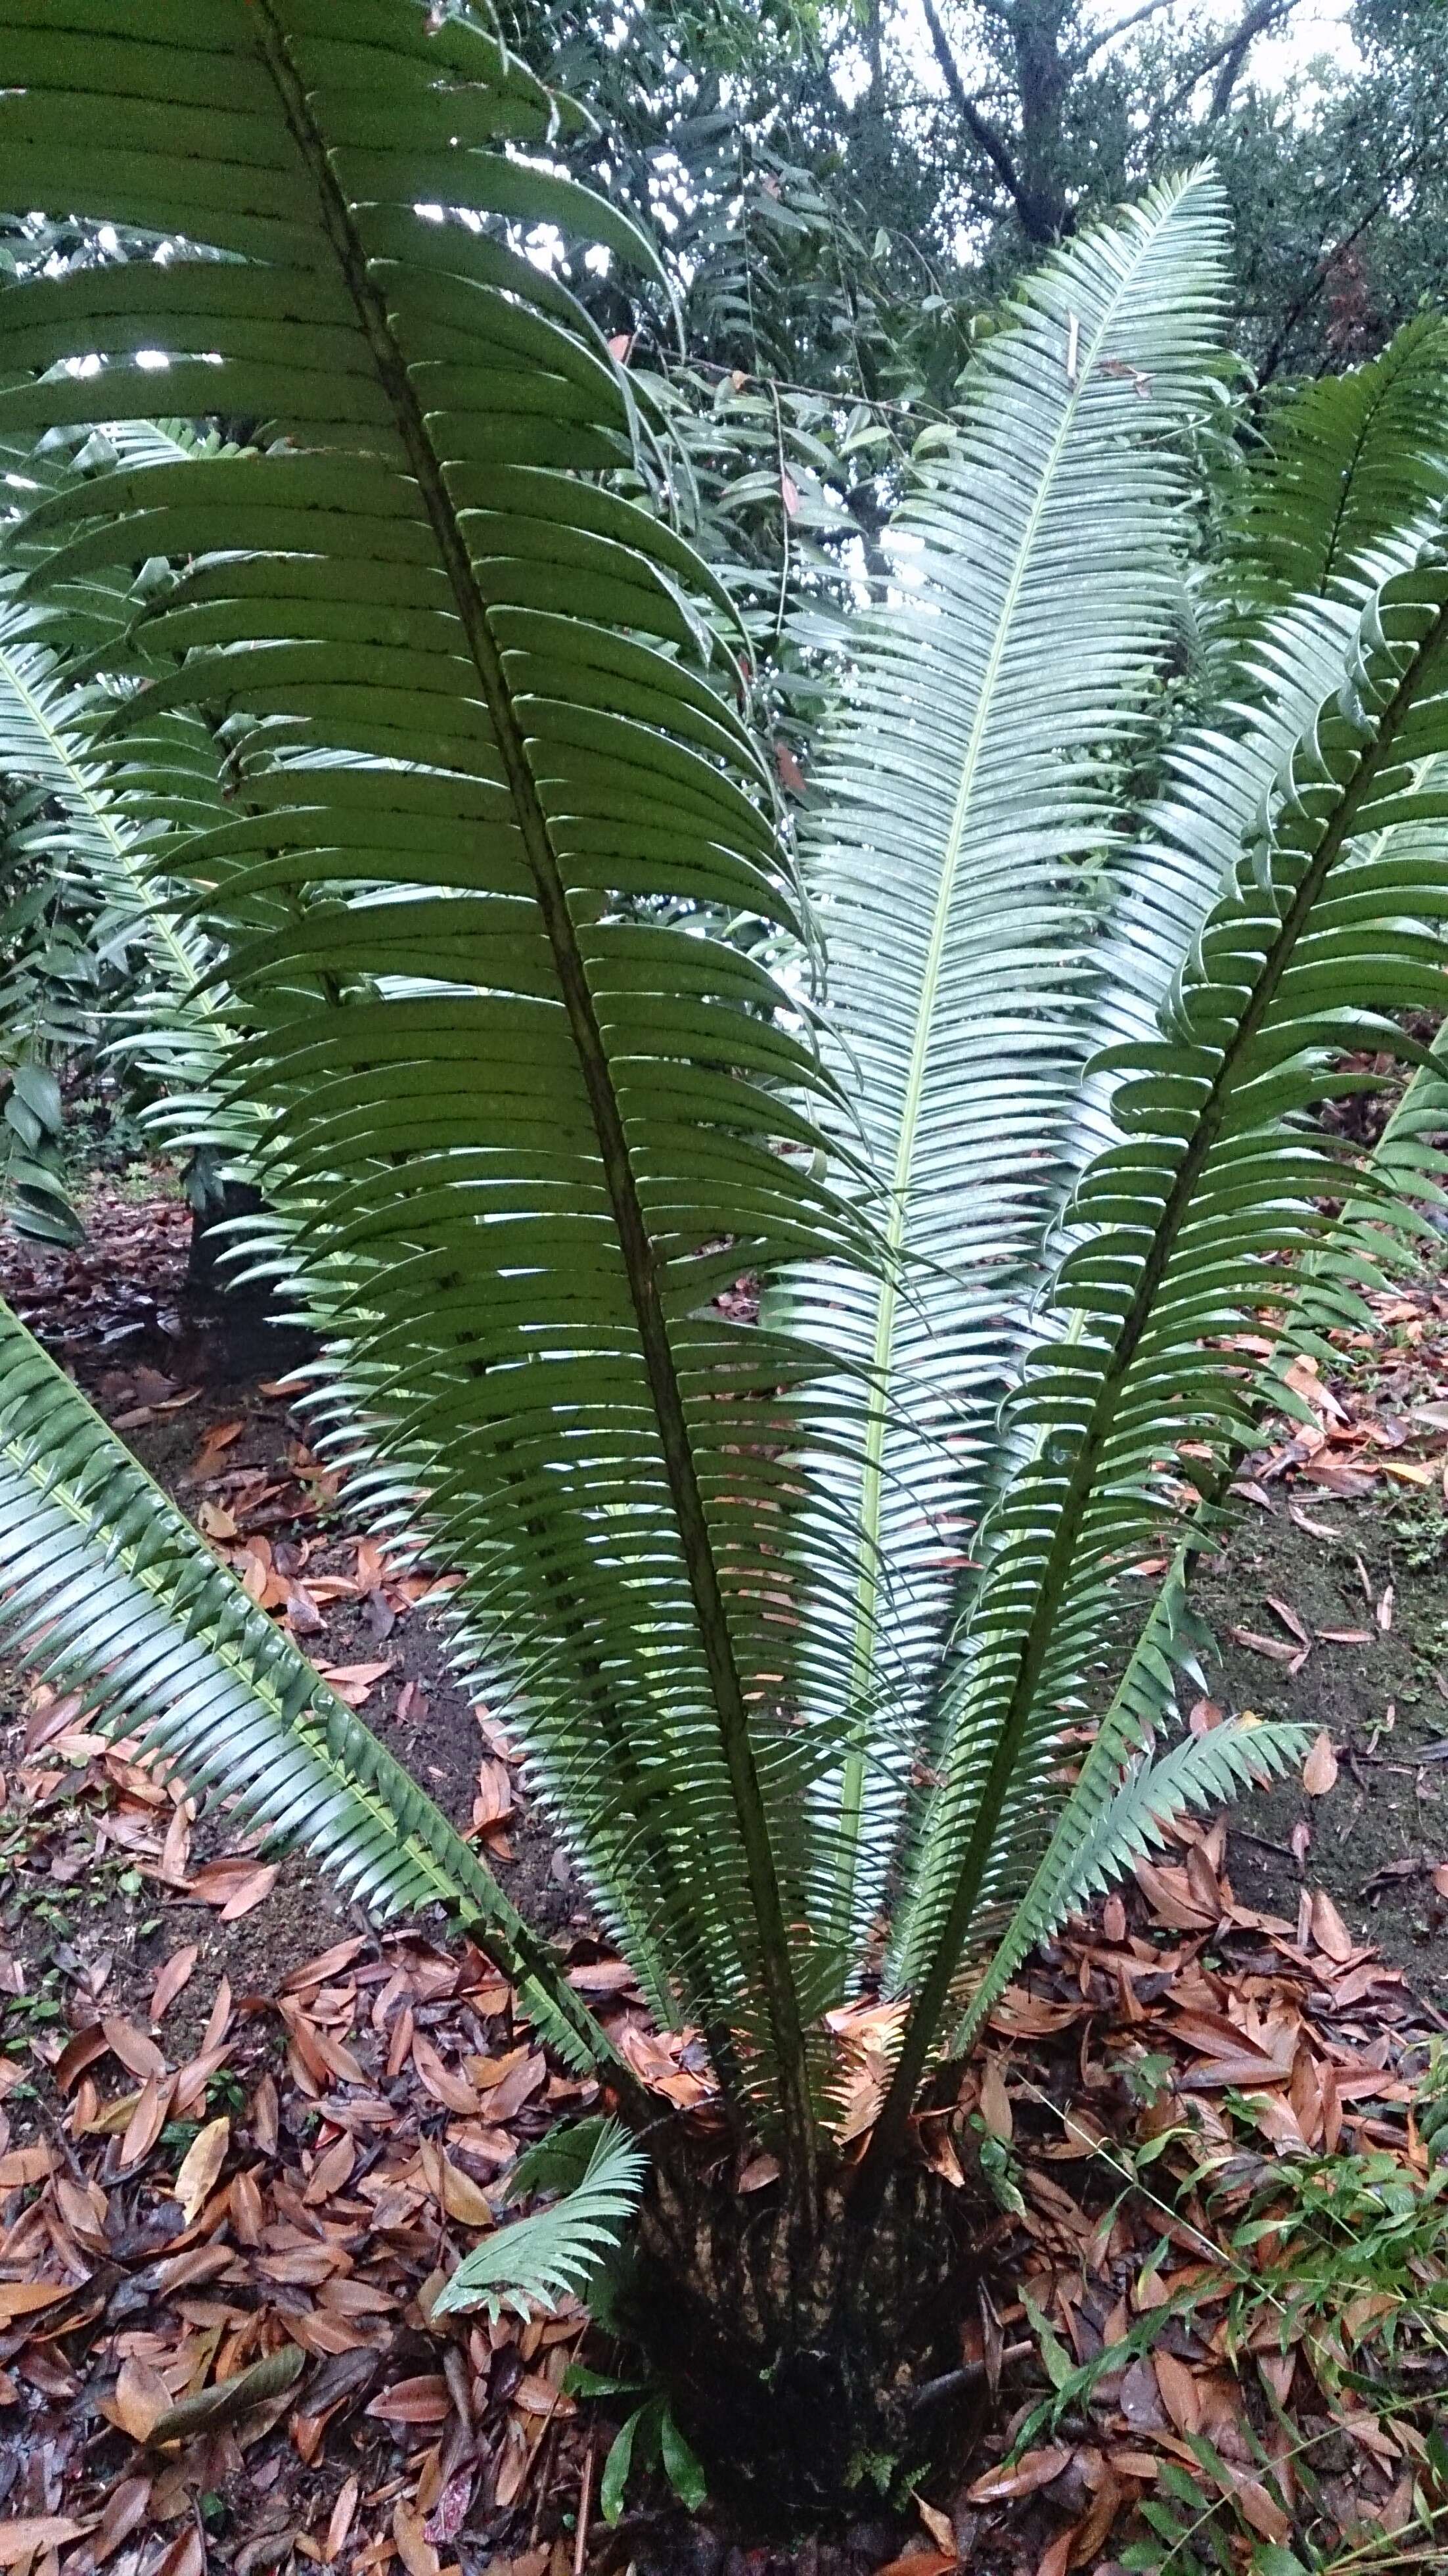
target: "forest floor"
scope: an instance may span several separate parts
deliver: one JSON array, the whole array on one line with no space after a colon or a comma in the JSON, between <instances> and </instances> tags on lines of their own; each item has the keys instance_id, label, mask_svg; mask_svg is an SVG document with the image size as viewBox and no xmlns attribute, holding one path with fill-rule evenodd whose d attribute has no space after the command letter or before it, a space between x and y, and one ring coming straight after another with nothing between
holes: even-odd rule
<instances>
[{"instance_id":1,"label":"forest floor","mask_svg":"<svg viewBox=\"0 0 1448 2576\"><path fill-rule=\"evenodd\" d=\"M614 2439L638 2398L572 2392L570 2365L629 2379L630 2363L582 2315L429 2327L430 2286L506 2207L517 2150L592 2096L546 2059L492 1963L436 1921L378 1935L295 1859L277 1866L87 1729L77 1705L0 1683L0 2570L151 2576L302 2566L499 2576L877 2576L1226 2568L1268 2576L1448 2563L1448 2449L1437 2426L1448 2384L1448 2219L1412 2114L1431 2039L1448 2024L1448 1300L1431 1282L1378 1303L1377 1329L1296 1378L1310 1419L1283 1425L1241 1476L1242 1526L1195 1591L1220 1645L1191 1722L1247 1709L1304 1720L1315 1739L1303 1776L1190 1831L1036 1960L1004 1999L954 2115L923 2130L930 2161L982 2209L983 2274L959 2334L968 2403L945 2462L907 2494L796 2547L756 2544L711 2503L690 2509L645 2462L620 2495ZM0 1242L0 1288L260 1599L481 1847L649 2079L684 2101L704 2088L650 2033L625 1969L597 1941L563 1856L522 1793L509 1740L449 1679L437 1614L448 1574L399 1574L348 1521L282 1373L296 1352L187 1304L188 1213L178 1196L101 1181L91 1194L89 1241L73 1253Z\"/></svg>"}]
</instances>

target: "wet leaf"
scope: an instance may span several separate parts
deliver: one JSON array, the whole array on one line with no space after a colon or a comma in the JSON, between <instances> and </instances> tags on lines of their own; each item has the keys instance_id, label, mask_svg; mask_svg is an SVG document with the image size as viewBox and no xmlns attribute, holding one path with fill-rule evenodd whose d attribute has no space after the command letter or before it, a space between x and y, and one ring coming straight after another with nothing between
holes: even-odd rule
<instances>
[{"instance_id":1,"label":"wet leaf","mask_svg":"<svg viewBox=\"0 0 1448 2576\"><path fill-rule=\"evenodd\" d=\"M1234 2474L1230 2491L1243 2517L1254 2531L1270 2543L1282 2544L1292 2536L1291 2518L1272 2497L1264 2484L1256 2477Z\"/></svg>"},{"instance_id":2,"label":"wet leaf","mask_svg":"<svg viewBox=\"0 0 1448 2576\"><path fill-rule=\"evenodd\" d=\"M1071 2452L1059 2445L1030 2449L1016 2462L988 2472L977 2478L967 2490L968 2501L981 2504L1012 2500L1033 2493L1054 2481L1069 2464Z\"/></svg>"},{"instance_id":3,"label":"wet leaf","mask_svg":"<svg viewBox=\"0 0 1448 2576\"><path fill-rule=\"evenodd\" d=\"M0 2324L7 2324L19 2318L38 2313L70 2295L71 2285L33 2280L27 2281L0 2282Z\"/></svg>"},{"instance_id":4,"label":"wet leaf","mask_svg":"<svg viewBox=\"0 0 1448 2576\"><path fill-rule=\"evenodd\" d=\"M94 2520L55 2515L22 2518L0 2523L0 2568L18 2567L45 2552L63 2547L94 2528Z\"/></svg>"},{"instance_id":5,"label":"wet leaf","mask_svg":"<svg viewBox=\"0 0 1448 2576\"><path fill-rule=\"evenodd\" d=\"M345 2480L334 2502L322 2548L323 2562L329 2565L335 2561L346 2544L357 2510L362 2484L355 2473Z\"/></svg>"},{"instance_id":6,"label":"wet leaf","mask_svg":"<svg viewBox=\"0 0 1448 2576\"><path fill-rule=\"evenodd\" d=\"M1339 1768L1335 1750L1327 1730L1321 1730L1309 1750L1303 1767L1302 1784L1308 1795L1318 1797L1328 1794L1337 1782Z\"/></svg>"},{"instance_id":7,"label":"wet leaf","mask_svg":"<svg viewBox=\"0 0 1448 2576\"><path fill-rule=\"evenodd\" d=\"M980 2111L989 2135L1005 2143L1011 2142L1014 2127L1013 2114L1006 2088L999 2058L993 2055L985 2059L980 2082Z\"/></svg>"},{"instance_id":8,"label":"wet leaf","mask_svg":"<svg viewBox=\"0 0 1448 2576\"><path fill-rule=\"evenodd\" d=\"M155 2423L172 2406L172 2391L155 2366L131 2356L122 2363L115 2389L106 2409L115 2423L137 2443L146 2444Z\"/></svg>"},{"instance_id":9,"label":"wet leaf","mask_svg":"<svg viewBox=\"0 0 1448 2576\"><path fill-rule=\"evenodd\" d=\"M222 2115L203 2127L187 2151L172 2189L188 2226L194 2221L220 2176L230 2141L230 2121Z\"/></svg>"},{"instance_id":10,"label":"wet leaf","mask_svg":"<svg viewBox=\"0 0 1448 2576\"><path fill-rule=\"evenodd\" d=\"M1184 2435L1196 2434L1202 2426L1201 2402L1194 2374L1188 2366L1165 2349L1157 2349L1152 2356L1159 2393L1168 2417L1177 2430Z\"/></svg>"},{"instance_id":11,"label":"wet leaf","mask_svg":"<svg viewBox=\"0 0 1448 2576\"><path fill-rule=\"evenodd\" d=\"M427 2537L423 2519L400 2497L393 2508L392 2531L398 2554L409 2576L439 2576L440 2562L437 2550Z\"/></svg>"},{"instance_id":12,"label":"wet leaf","mask_svg":"<svg viewBox=\"0 0 1448 2576\"><path fill-rule=\"evenodd\" d=\"M102 2025L105 2044L124 2067L138 2079L159 2078L165 2074L165 2060L155 2042L134 2024L119 2017L106 2019Z\"/></svg>"},{"instance_id":13,"label":"wet leaf","mask_svg":"<svg viewBox=\"0 0 1448 2576\"><path fill-rule=\"evenodd\" d=\"M199 1948L195 1943L185 1945L172 1952L159 1970L152 1991L149 2007L149 2017L153 2027L160 2023L193 1974L199 1957Z\"/></svg>"},{"instance_id":14,"label":"wet leaf","mask_svg":"<svg viewBox=\"0 0 1448 2576\"><path fill-rule=\"evenodd\" d=\"M129 2171L145 2161L154 2148L170 2114L172 2100L175 2090L175 2078L168 2077L161 2081L151 2077L143 2086L128 2119L122 2140L120 2162L123 2170Z\"/></svg>"},{"instance_id":15,"label":"wet leaf","mask_svg":"<svg viewBox=\"0 0 1448 2576\"><path fill-rule=\"evenodd\" d=\"M397 2382L374 2398L365 2411L370 2416L389 2423L418 2426L444 2423L453 2409L447 2383L442 2374L424 2374Z\"/></svg>"},{"instance_id":16,"label":"wet leaf","mask_svg":"<svg viewBox=\"0 0 1448 2576\"><path fill-rule=\"evenodd\" d=\"M152 2481L147 2475L121 2479L108 2493L99 2528L91 2535L87 2548L68 2564L70 2569L104 2564L147 2516L152 2492Z\"/></svg>"},{"instance_id":17,"label":"wet leaf","mask_svg":"<svg viewBox=\"0 0 1448 2576\"><path fill-rule=\"evenodd\" d=\"M1342 1962L1350 1958L1356 1945L1332 1899L1321 1890L1313 1892L1311 1903L1312 1934L1317 1946L1333 1961Z\"/></svg>"},{"instance_id":18,"label":"wet leaf","mask_svg":"<svg viewBox=\"0 0 1448 2576\"><path fill-rule=\"evenodd\" d=\"M279 1864L273 1863L259 1866L236 1886L221 1908L220 1920L224 1923L236 1922L260 1905L273 1891L279 1872Z\"/></svg>"},{"instance_id":19,"label":"wet leaf","mask_svg":"<svg viewBox=\"0 0 1448 2576\"><path fill-rule=\"evenodd\" d=\"M476 2482L476 2470L470 2465L458 2471L444 2486L425 2524L426 2538L439 2549L452 2542L467 2520Z\"/></svg>"},{"instance_id":20,"label":"wet leaf","mask_svg":"<svg viewBox=\"0 0 1448 2576\"><path fill-rule=\"evenodd\" d=\"M939 2550L953 2559L957 2555L954 2529L949 2516L917 2495L915 2499L916 2509L927 2532Z\"/></svg>"}]
</instances>

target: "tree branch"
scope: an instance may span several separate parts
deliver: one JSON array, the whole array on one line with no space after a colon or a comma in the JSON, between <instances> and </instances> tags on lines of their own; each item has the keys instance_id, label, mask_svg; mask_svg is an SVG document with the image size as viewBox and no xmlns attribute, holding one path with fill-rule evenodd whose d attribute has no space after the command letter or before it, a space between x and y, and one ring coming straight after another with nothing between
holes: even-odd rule
<instances>
[{"instance_id":1,"label":"tree branch","mask_svg":"<svg viewBox=\"0 0 1448 2576\"><path fill-rule=\"evenodd\" d=\"M1220 58L1221 64L1208 112L1208 124L1216 123L1225 115L1234 88L1246 61L1249 50L1256 37L1290 15L1298 0L1254 0ZM1210 57L1202 71L1213 66Z\"/></svg>"},{"instance_id":2,"label":"tree branch","mask_svg":"<svg viewBox=\"0 0 1448 2576\"><path fill-rule=\"evenodd\" d=\"M922 6L935 54L953 105L974 141L989 160L1022 219L1034 238L1034 225L1029 200L1005 140L968 93L936 7L936 0L922 0Z\"/></svg>"},{"instance_id":3,"label":"tree branch","mask_svg":"<svg viewBox=\"0 0 1448 2576\"><path fill-rule=\"evenodd\" d=\"M1212 71L1221 66L1208 114L1208 124L1221 120L1253 42L1292 13L1299 0L1252 0L1240 22L1194 63L1190 70L1162 104L1167 115Z\"/></svg>"},{"instance_id":4,"label":"tree branch","mask_svg":"<svg viewBox=\"0 0 1448 2576\"><path fill-rule=\"evenodd\" d=\"M1429 147L1425 142L1415 147L1389 178L1366 211L1349 231L1330 245L1321 247L1310 281L1289 308L1258 370L1258 389L1272 378L1287 352L1293 331L1326 288L1333 260L1354 247L1363 234L1387 211L1398 188L1424 157Z\"/></svg>"},{"instance_id":5,"label":"tree branch","mask_svg":"<svg viewBox=\"0 0 1448 2576\"><path fill-rule=\"evenodd\" d=\"M1142 0L1142 4L1104 28L1071 53L1069 60L1073 74L1085 68L1097 53L1119 36L1161 10L1179 5L1179 0Z\"/></svg>"}]
</instances>

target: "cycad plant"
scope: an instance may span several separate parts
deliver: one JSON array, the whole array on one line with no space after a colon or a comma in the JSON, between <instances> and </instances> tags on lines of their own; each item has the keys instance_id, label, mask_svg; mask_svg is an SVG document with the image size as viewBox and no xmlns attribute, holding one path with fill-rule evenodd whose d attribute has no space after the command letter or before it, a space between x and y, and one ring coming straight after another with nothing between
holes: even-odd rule
<instances>
[{"instance_id":1,"label":"cycad plant","mask_svg":"<svg viewBox=\"0 0 1448 2576\"><path fill-rule=\"evenodd\" d=\"M1163 1745L1182 1635L1180 1575L1165 1584L1088 1750L1080 1749L1118 1579L1179 1524L1201 1541L1262 1394L1251 1349L1357 1315L1360 1284L1405 1251L1436 1162L1422 1115L1363 1169L1312 1117L1365 1045L1415 1053L1392 1014L1438 1000L1448 863L1432 760L1448 747L1443 345L1436 325L1283 421L1211 572L1193 568L1203 482L1222 483L1222 211L1204 172L1063 249L980 345L956 427L900 514L889 608L862 617L796 854L751 729L727 595L677 530L668 441L549 260L559 230L625 267L650 245L548 163L564 106L467 10L367 0L0 0L0 161L13 199L153 235L158 252L0 293L0 436L10 455L9 628L44 657L53 753L80 778L196 981L177 1118L225 1123L269 1207L249 1242L325 1333L330 1433L380 1522L463 1570L457 1644L522 1736L532 1779L662 2026L697 2031L717 2085L717 2125L691 2136L628 2065L444 1819L235 1588L11 1319L0 1327L0 1499L6 1612L22 1644L200 1785L222 1782L277 1839L308 1842L380 1911L443 1895L482 1923L553 2043L597 2074L655 2164L644 2241L673 2286L642 2318L674 2367L682 2420L747 2455L775 2500L837 2493L855 2456L909 2421L908 2375L952 2358L954 2241L915 2136L1023 1955L1186 1810L1282 1764L1292 1730L1243 1722ZM112 432L102 458L55 470L54 432L183 414L224 423L227 441ZM587 2253L629 2194L636 2160L607 2134L590 2145ZM715 1300L746 1273L764 1283L759 1322L730 1321ZM764 2150L779 2179L741 2202L730 2180ZM539 2287L571 2277L555 2222Z\"/></svg>"}]
</instances>

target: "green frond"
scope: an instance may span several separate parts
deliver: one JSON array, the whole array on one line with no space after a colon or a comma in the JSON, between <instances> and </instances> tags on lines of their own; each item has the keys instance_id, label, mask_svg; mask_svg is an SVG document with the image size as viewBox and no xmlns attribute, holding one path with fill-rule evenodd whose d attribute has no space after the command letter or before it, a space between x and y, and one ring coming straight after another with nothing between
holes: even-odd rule
<instances>
[{"instance_id":1,"label":"green frond","mask_svg":"<svg viewBox=\"0 0 1448 2576\"><path fill-rule=\"evenodd\" d=\"M1140 1759L1176 1712L1176 1684L1184 1669L1206 1686L1198 1657L1200 1636L1188 1606L1187 1569L1191 1549L1205 1544L1220 1515L1218 1494L1205 1494L1161 1584L1050 1840L948 2045L952 2055L965 2055L1002 1992L1032 1949L1095 1890L1117 1866L1114 1819L1129 1830L1148 1780L1170 1780L1169 1757L1143 1766ZM1434 1061L1418 1065L1373 1151L1370 1174L1375 1186L1345 1202L1324 1249L1345 1251L1364 1239L1378 1248L1385 1205L1400 1223L1415 1198L1440 1199L1448 1126L1448 1081L1438 1064L1448 1057L1448 1019L1430 1050ZM1257 1725L1247 1731L1242 1758L1266 1764L1261 1779L1290 1762L1301 1748L1292 1729ZM1340 1320L1334 1305L1318 1313L1312 1287L1327 1265L1321 1252L1303 1259L1299 1311L1305 1325ZM1275 1359L1262 1376L1255 1403L1264 1410L1283 1398L1283 1375L1301 1333L1284 1334ZM1235 1775L1220 1783L1210 1761L1190 1774L1205 1784L1204 1795L1181 1803L1207 1805L1236 1793ZM1216 1729L1207 1741L1225 1752ZM1123 1845L1120 1866L1133 1856Z\"/></svg>"},{"instance_id":2,"label":"green frond","mask_svg":"<svg viewBox=\"0 0 1448 2576\"><path fill-rule=\"evenodd\" d=\"M1002 1465L995 1432L1000 1404L1034 1338L1050 1234L1073 1179L1104 1128L1081 1079L1092 1050L1120 1032L1121 996L1099 976L1096 953L1123 868L1116 804L1127 765L1145 736L1176 630L1176 527L1187 493L1185 432L1210 400L1223 292L1224 227L1217 184L1200 172L1066 246L1025 286L1004 330L986 341L963 387L960 432L895 524L897 597L860 628L855 663L819 763L808 867L826 948L840 1072L878 1177L892 1266L886 1278L827 1272L788 1284L792 1310L851 1366L838 1406L852 1430L865 1407L863 1463L835 1472L832 1508L852 1526L853 1584L812 1600L811 1618L847 1659L855 1748L828 1790L830 1908L840 1943L876 1910L948 1622L969 1581L987 1496Z\"/></svg>"},{"instance_id":3,"label":"green frond","mask_svg":"<svg viewBox=\"0 0 1448 2576\"><path fill-rule=\"evenodd\" d=\"M660 2019L701 2027L736 2123L779 2138L788 2187L809 2214L829 2059L819 2021L899 1887L887 1981L912 2002L875 2160L891 2151L983 1932L1015 1908L989 1979L1186 1804L1284 1756L1277 1730L1232 1731L1147 1758L1169 1702L1180 1588L1169 1583L1062 1817L1055 1778L1118 1574L1214 1488L1263 1393L1233 1339L1275 1304L1286 1333L1316 1332L1407 1245L1439 1166L1423 1099L1366 1171L1308 1114L1363 1045L1414 1051L1394 1016L1442 997L1448 577L1432 458L1448 440L1427 330L1301 417L1253 488L1259 587L1226 704L1168 750L1162 792L1134 833L1123 811L1165 716L1194 428L1211 404L1224 249L1216 184L1198 173L1060 251L974 364L956 437L901 519L889 611L866 625L821 770L803 900L719 625L729 596L667 522L622 494L649 482L636 388L537 247L555 229L629 262L648 245L548 161L563 110L471 13L375 0L0 0L0 150L28 202L83 212L170 239L170 256L34 279L0 296L0 445L36 438L35 472L13 478L6 597L50 748L57 855L93 843L177 952L168 1116L179 1136L230 1120L268 1202L245 1246L327 1339L314 1420L381 1523L463 1570L459 1636L525 1744L529 1776ZM222 1760L271 1833L301 1829L380 1906L437 1879L486 1917L559 2045L609 2065L608 2043L442 1820L320 1686L22 1343L0 1390L18 1624L203 1781ZM579 2226L607 2234L636 2186L610 2142L568 2206L499 2233L457 2278L492 2303L577 2285ZM777 1284L758 1329L730 1325L714 1300L746 1270ZM259 427L244 450L177 428L186 409Z\"/></svg>"},{"instance_id":4,"label":"green frond","mask_svg":"<svg viewBox=\"0 0 1448 2576\"><path fill-rule=\"evenodd\" d=\"M135 608L127 575L92 574L57 619L41 604L20 600L14 573L0 577L0 783L19 795L7 819L2 861L42 870L97 954L128 959L135 991L129 1004L109 1012L103 1033L109 1050L128 1053L153 1083L188 1094L185 1141L244 1162L256 1115L226 1116L211 1088L227 1038L226 998L214 987L215 951L195 923L178 917L159 847L172 827L179 784L219 823L226 818L220 770L222 750L203 717L190 713L166 716L118 742L105 739L105 719L115 703L102 674ZM32 457L10 446L12 493L84 492L90 477L121 462L164 461L235 451L177 421L106 424L71 455L52 450ZM78 658L72 646L89 636L93 650Z\"/></svg>"},{"instance_id":5,"label":"green frond","mask_svg":"<svg viewBox=\"0 0 1448 2576\"><path fill-rule=\"evenodd\" d=\"M1390 578L1354 622L1337 685L1305 732L1264 817L1191 949L1153 1040L1122 1044L1097 1061L1115 1083L1111 1106L1119 1140L1098 1155L1076 1191L1054 1299L1073 1329L1034 1360L1012 1413L1035 1453L994 1515L988 1561L956 1686L943 1788L933 1794L897 1939L895 1975L917 1995L898 2070L897 2110L924 2063L978 1908L994 1900L1039 1800L1120 1565L1144 1549L1191 1489L1171 1454L1186 1440L1223 1459L1251 1427L1253 1388L1224 1342L1270 1302L1291 1309L1295 1273L1310 1254L1312 1299L1355 1266L1355 1247L1332 1245L1323 1202L1342 1188L1341 1155L1303 1115L1329 1078L1333 1052L1365 1042L1415 1052L1389 1016L1442 993L1443 952L1433 926L1448 909L1448 873L1428 764L1448 746L1448 563L1436 543L1413 571ZM1288 617L1276 639L1285 658L1299 648L1300 624ZM1387 1189L1375 1193L1378 1224L1398 1222ZM1237 751L1224 740L1217 758L1225 789Z\"/></svg>"},{"instance_id":6,"label":"green frond","mask_svg":"<svg viewBox=\"0 0 1448 2576\"><path fill-rule=\"evenodd\" d=\"M794 1392L817 1362L798 1342L731 1329L708 1301L738 1270L836 1250L846 1216L811 1166L830 1085L786 992L718 938L678 936L650 917L649 898L687 896L705 922L743 909L785 934L798 918L759 752L708 667L710 576L666 526L592 478L632 458L636 420L629 383L559 281L524 255L529 228L557 224L630 259L650 254L612 210L544 165L555 109L535 79L475 22L399 1L211 0L129 0L122 12L4 0L0 138L11 183L40 206L81 167L94 214L181 238L160 286L111 268L30 284L0 299L0 436L194 409L272 424L262 451L128 461L33 503L14 546L28 595L57 609L94 573L165 557L187 569L137 610L115 669L147 684L116 711L114 735L204 706L227 728L229 824L176 807L168 873L194 879L251 1031L230 1062L267 1122L260 1176L283 1211L290 1257L333 1318L338 1366L370 1398L380 1443L426 1473L432 1541L468 1570L467 1611L514 1679L527 1745L613 1922L647 1954L664 1939L682 2006L777 2089L796 2164L812 2156L802 2013L805 1749L785 1721L798 1634L777 1603ZM83 350L104 360L82 387L56 363Z\"/></svg>"},{"instance_id":7,"label":"green frond","mask_svg":"<svg viewBox=\"0 0 1448 2576\"><path fill-rule=\"evenodd\" d=\"M596 2131L586 2165L578 2181L552 2206L497 2230L460 2263L433 2303L433 2316L485 2308L494 2320L507 2308L525 2318L538 2306L551 2314L561 2298L582 2296L599 2264L614 2252L641 2199L648 2159L615 2120L588 2125Z\"/></svg>"},{"instance_id":8,"label":"green frond","mask_svg":"<svg viewBox=\"0 0 1448 2576\"><path fill-rule=\"evenodd\" d=\"M1302 595L1326 597L1383 577L1382 545L1430 525L1448 487L1448 327L1438 315L1424 315L1401 330L1380 356L1344 374L1319 378L1278 403L1268 420L1264 447L1252 460L1215 584L1250 612L1267 613Z\"/></svg>"},{"instance_id":9,"label":"green frond","mask_svg":"<svg viewBox=\"0 0 1448 2576\"><path fill-rule=\"evenodd\" d=\"M608 2042L469 1845L243 1589L4 1304L0 1304L0 1634L7 1650L62 1689L81 1692L96 1724L165 1764L193 1795L225 1797L233 1825L262 1831L268 1852L304 1848L377 1917L446 1902L477 1923L543 2033L574 2066L594 2066Z\"/></svg>"},{"instance_id":10,"label":"green frond","mask_svg":"<svg viewBox=\"0 0 1448 2576\"><path fill-rule=\"evenodd\" d=\"M1312 1740L1312 1729L1296 1723L1229 1719L1200 1736L1185 1735L1159 1756L1130 1770L1079 1845L1070 1877L1055 1890L1041 1937L1112 1884L1135 1862L1167 1841L1167 1828L1183 1814L1214 1810L1234 1801L1247 1788L1265 1785L1302 1761Z\"/></svg>"},{"instance_id":11,"label":"green frond","mask_svg":"<svg viewBox=\"0 0 1448 2576\"><path fill-rule=\"evenodd\" d=\"M947 2046L952 2058L968 2053L1003 1991L1033 1948L1167 1839L1166 1829L1183 1814L1219 1808L1253 1786L1264 1786L1302 1760L1311 1741L1311 1729L1289 1723L1228 1721L1200 1737L1184 1736L1155 1759L1140 1759L1109 1788L1105 1763L1088 1784L1092 1755L1034 1876Z\"/></svg>"}]
</instances>

